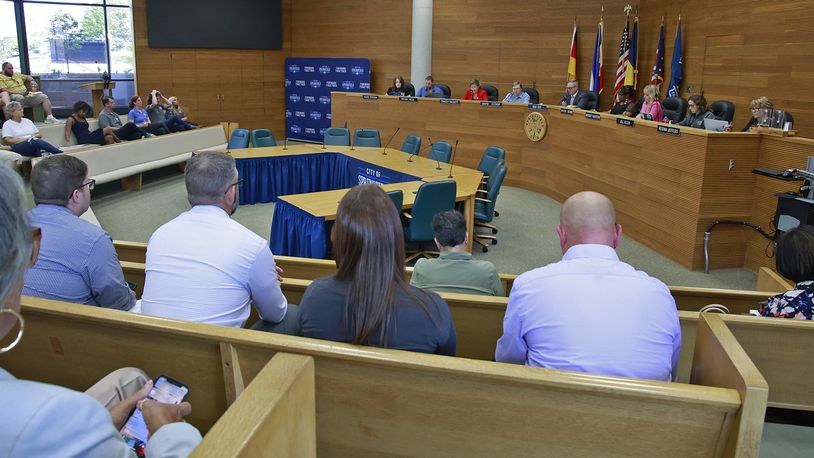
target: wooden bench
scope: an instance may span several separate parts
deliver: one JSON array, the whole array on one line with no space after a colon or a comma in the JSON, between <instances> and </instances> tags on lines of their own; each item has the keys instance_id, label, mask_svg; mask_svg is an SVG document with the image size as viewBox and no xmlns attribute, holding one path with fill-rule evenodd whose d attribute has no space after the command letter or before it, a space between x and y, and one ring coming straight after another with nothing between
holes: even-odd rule
<instances>
[{"instance_id":1,"label":"wooden bench","mask_svg":"<svg viewBox=\"0 0 814 458\"><path fill-rule=\"evenodd\" d=\"M19 377L83 389L112 369L121 366L141 367L152 374L167 373L190 383L193 411L188 420L206 433L226 410L228 385L251 381L278 351L314 357L316 401L317 452L321 456L364 456L381 455L426 456L592 455L643 456L758 456L767 386L725 326L702 316L691 376L695 385L627 379L373 348L201 324L181 322L25 297L22 312L27 321L26 336L16 350L0 356L0 366ZM240 431L232 417L221 423Z\"/></svg>"}]
</instances>

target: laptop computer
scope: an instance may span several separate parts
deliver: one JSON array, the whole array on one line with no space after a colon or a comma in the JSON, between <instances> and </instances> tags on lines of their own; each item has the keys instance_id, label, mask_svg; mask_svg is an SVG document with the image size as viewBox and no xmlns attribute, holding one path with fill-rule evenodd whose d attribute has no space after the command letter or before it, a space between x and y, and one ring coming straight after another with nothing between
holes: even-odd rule
<instances>
[{"instance_id":1,"label":"laptop computer","mask_svg":"<svg viewBox=\"0 0 814 458\"><path fill-rule=\"evenodd\" d=\"M711 131L722 132L725 128L728 123L727 121L708 118L703 119L704 124L704 128Z\"/></svg>"}]
</instances>

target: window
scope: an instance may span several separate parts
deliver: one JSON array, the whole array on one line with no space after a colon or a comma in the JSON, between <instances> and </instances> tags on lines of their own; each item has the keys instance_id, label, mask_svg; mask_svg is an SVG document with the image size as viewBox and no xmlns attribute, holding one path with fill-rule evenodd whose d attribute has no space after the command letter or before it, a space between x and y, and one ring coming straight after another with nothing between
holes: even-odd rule
<instances>
[{"instance_id":1,"label":"window","mask_svg":"<svg viewBox=\"0 0 814 458\"><path fill-rule=\"evenodd\" d=\"M14 64L16 69L26 73L40 76L42 90L48 94L55 108L69 108L76 100L84 100L90 103L90 91L78 88L82 84L102 80L105 73L117 84L112 93L119 105L125 106L134 90L134 58L131 5L131 0L0 0L0 56ZM21 22L15 14L15 2L20 10ZM24 36L19 37L16 30L24 30ZM21 44L25 48L20 54Z\"/></svg>"}]
</instances>

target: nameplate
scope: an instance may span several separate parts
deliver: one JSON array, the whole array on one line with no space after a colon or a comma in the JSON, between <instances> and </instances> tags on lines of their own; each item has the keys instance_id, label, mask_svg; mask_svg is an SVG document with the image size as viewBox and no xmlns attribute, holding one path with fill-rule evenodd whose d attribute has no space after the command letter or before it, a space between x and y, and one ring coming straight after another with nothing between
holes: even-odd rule
<instances>
[{"instance_id":1,"label":"nameplate","mask_svg":"<svg viewBox=\"0 0 814 458\"><path fill-rule=\"evenodd\" d=\"M415 102L419 99L415 97L399 97L400 102L401 101L411 102Z\"/></svg>"},{"instance_id":2,"label":"nameplate","mask_svg":"<svg viewBox=\"0 0 814 458\"><path fill-rule=\"evenodd\" d=\"M573 115L574 112L573 109L567 108L561 108L560 111L562 114L569 115Z\"/></svg>"},{"instance_id":3,"label":"nameplate","mask_svg":"<svg viewBox=\"0 0 814 458\"><path fill-rule=\"evenodd\" d=\"M600 120L601 118L600 114L596 113L586 113L585 116L585 118L595 120Z\"/></svg>"},{"instance_id":4,"label":"nameplate","mask_svg":"<svg viewBox=\"0 0 814 458\"><path fill-rule=\"evenodd\" d=\"M379 99L379 95L365 94L361 96L363 97L361 98L368 100L377 100Z\"/></svg>"},{"instance_id":5,"label":"nameplate","mask_svg":"<svg viewBox=\"0 0 814 458\"><path fill-rule=\"evenodd\" d=\"M548 110L548 106L543 104L528 104L528 109L537 110Z\"/></svg>"},{"instance_id":6,"label":"nameplate","mask_svg":"<svg viewBox=\"0 0 814 458\"><path fill-rule=\"evenodd\" d=\"M453 99L441 98L440 101L440 103L445 104L460 104L460 100L458 99Z\"/></svg>"},{"instance_id":7,"label":"nameplate","mask_svg":"<svg viewBox=\"0 0 814 458\"><path fill-rule=\"evenodd\" d=\"M632 127L633 127L635 123L633 119L621 118L617 118L616 124Z\"/></svg>"},{"instance_id":8,"label":"nameplate","mask_svg":"<svg viewBox=\"0 0 814 458\"><path fill-rule=\"evenodd\" d=\"M661 125L658 125L657 128L658 132L664 133L677 136L680 135L680 130L679 128Z\"/></svg>"},{"instance_id":9,"label":"nameplate","mask_svg":"<svg viewBox=\"0 0 814 458\"><path fill-rule=\"evenodd\" d=\"M496 101L483 101L479 103L481 106L494 107L498 107L502 106L502 102Z\"/></svg>"}]
</instances>

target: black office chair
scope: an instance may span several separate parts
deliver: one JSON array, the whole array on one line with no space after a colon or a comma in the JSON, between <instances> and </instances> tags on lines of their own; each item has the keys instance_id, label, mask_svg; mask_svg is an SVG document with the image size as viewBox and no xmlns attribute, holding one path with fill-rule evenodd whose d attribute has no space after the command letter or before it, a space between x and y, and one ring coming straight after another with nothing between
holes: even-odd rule
<instances>
[{"instance_id":1,"label":"black office chair","mask_svg":"<svg viewBox=\"0 0 814 458\"><path fill-rule=\"evenodd\" d=\"M640 97L635 103L635 109L633 113L632 112L632 116L636 116L641 112L644 102L644 97Z\"/></svg>"},{"instance_id":2,"label":"black office chair","mask_svg":"<svg viewBox=\"0 0 814 458\"><path fill-rule=\"evenodd\" d=\"M576 101L576 106L581 109L586 110L597 110L599 103L599 96L596 92L590 91L584 91L579 96Z\"/></svg>"},{"instance_id":3,"label":"black office chair","mask_svg":"<svg viewBox=\"0 0 814 458\"><path fill-rule=\"evenodd\" d=\"M445 84L436 84L435 86L439 87L443 92L444 96L444 98L451 98L451 91L449 86Z\"/></svg>"},{"instance_id":4,"label":"black office chair","mask_svg":"<svg viewBox=\"0 0 814 458\"><path fill-rule=\"evenodd\" d=\"M720 100L712 103L709 108L718 120L724 120L731 123L734 117L735 111L735 105L731 101L725 100Z\"/></svg>"},{"instance_id":5,"label":"black office chair","mask_svg":"<svg viewBox=\"0 0 814 458\"><path fill-rule=\"evenodd\" d=\"M661 102L663 115L674 123L680 122L685 118L688 108L688 101L680 97L667 97ZM656 121L661 122L662 120L653 119Z\"/></svg>"},{"instance_id":6,"label":"black office chair","mask_svg":"<svg viewBox=\"0 0 814 458\"><path fill-rule=\"evenodd\" d=\"M487 93L487 97L489 101L498 101L499 99L499 92L497 88L493 86L483 84L485 85L481 85L481 88Z\"/></svg>"},{"instance_id":7,"label":"black office chair","mask_svg":"<svg viewBox=\"0 0 814 458\"><path fill-rule=\"evenodd\" d=\"M414 85L408 82L404 82L404 87L406 96L415 96L416 92Z\"/></svg>"},{"instance_id":8,"label":"black office chair","mask_svg":"<svg viewBox=\"0 0 814 458\"><path fill-rule=\"evenodd\" d=\"M529 103L536 104L540 103L539 102L539 92L534 88L522 88L522 91L528 94L529 96Z\"/></svg>"}]
</instances>

